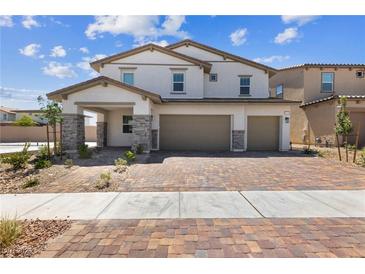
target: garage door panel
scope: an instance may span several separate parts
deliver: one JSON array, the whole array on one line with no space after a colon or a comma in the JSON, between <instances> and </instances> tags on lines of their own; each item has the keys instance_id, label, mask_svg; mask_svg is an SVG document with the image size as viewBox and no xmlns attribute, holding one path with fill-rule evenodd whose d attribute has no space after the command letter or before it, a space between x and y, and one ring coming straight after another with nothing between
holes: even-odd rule
<instances>
[{"instance_id":1,"label":"garage door panel","mask_svg":"<svg viewBox=\"0 0 365 274\"><path fill-rule=\"evenodd\" d=\"M248 116L247 123L247 150L279 150L279 116Z\"/></svg>"},{"instance_id":2,"label":"garage door panel","mask_svg":"<svg viewBox=\"0 0 365 274\"><path fill-rule=\"evenodd\" d=\"M226 115L160 115L160 150L179 150L224 151L230 149L230 116Z\"/></svg>"}]
</instances>

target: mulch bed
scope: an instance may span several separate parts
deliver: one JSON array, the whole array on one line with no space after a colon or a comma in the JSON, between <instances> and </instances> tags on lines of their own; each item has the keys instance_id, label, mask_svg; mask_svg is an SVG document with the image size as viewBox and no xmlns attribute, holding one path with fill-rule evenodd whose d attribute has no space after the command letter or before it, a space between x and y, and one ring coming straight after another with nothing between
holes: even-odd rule
<instances>
[{"instance_id":1,"label":"mulch bed","mask_svg":"<svg viewBox=\"0 0 365 274\"><path fill-rule=\"evenodd\" d=\"M67 230L71 227L71 220L41 220L37 219L35 220L28 220L22 221L22 232L18 239L9 247L2 249L0 247L0 258L16 258L31 257L39 253L45 249L46 244L48 240L57 236L61 234Z\"/></svg>"}]
</instances>

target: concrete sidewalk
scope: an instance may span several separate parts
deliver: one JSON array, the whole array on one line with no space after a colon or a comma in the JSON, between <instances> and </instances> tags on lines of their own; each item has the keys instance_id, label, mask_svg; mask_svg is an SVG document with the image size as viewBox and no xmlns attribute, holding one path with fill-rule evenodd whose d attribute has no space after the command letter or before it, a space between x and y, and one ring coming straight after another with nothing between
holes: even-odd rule
<instances>
[{"instance_id":1,"label":"concrete sidewalk","mask_svg":"<svg viewBox=\"0 0 365 274\"><path fill-rule=\"evenodd\" d=\"M143 219L188 218L301 218L324 217L365 217L365 190L334 190L326 191L255 191L187 192L120 192L86 193L34 194L0 194L0 216L16 217L22 219L38 218L42 219L65 218L84 220L99 219Z\"/></svg>"}]
</instances>

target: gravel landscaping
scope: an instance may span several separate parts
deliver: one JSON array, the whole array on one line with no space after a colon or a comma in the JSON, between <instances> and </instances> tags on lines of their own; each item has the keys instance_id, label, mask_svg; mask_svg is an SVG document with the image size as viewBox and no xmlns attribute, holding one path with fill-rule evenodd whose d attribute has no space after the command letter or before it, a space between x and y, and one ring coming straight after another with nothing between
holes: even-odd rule
<instances>
[{"instance_id":1,"label":"gravel landscaping","mask_svg":"<svg viewBox=\"0 0 365 274\"><path fill-rule=\"evenodd\" d=\"M26 220L21 222L21 234L13 244L6 248L0 248L0 258L17 258L32 257L45 249L47 241L63 233L71 227L71 220L41 220L37 219L35 220Z\"/></svg>"}]
</instances>

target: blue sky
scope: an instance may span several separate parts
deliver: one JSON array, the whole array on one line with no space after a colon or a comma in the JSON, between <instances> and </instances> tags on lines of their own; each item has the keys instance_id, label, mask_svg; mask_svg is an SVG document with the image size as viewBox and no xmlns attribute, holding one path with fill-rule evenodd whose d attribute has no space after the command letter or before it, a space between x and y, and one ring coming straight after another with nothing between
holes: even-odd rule
<instances>
[{"instance_id":1,"label":"blue sky","mask_svg":"<svg viewBox=\"0 0 365 274\"><path fill-rule=\"evenodd\" d=\"M21 16L0 16L1 61L0 82L1 90L0 105L15 108L37 108L36 96L97 76L88 66L89 61L129 49L150 42L164 45L188 38L278 68L308 62L337 63L365 63L365 32L363 27L365 23L365 16L170 16Z\"/></svg>"}]
</instances>

